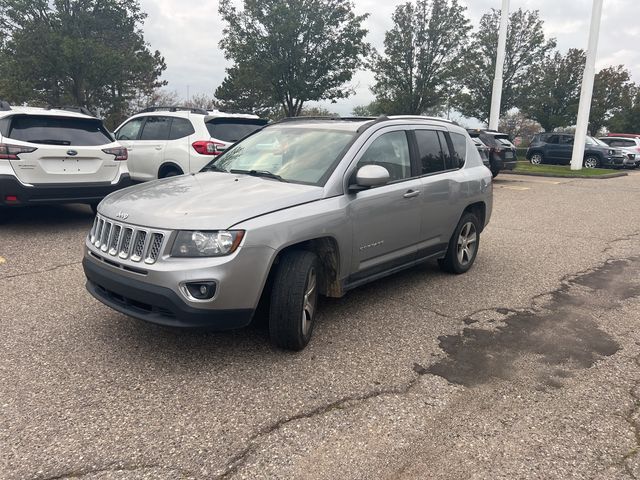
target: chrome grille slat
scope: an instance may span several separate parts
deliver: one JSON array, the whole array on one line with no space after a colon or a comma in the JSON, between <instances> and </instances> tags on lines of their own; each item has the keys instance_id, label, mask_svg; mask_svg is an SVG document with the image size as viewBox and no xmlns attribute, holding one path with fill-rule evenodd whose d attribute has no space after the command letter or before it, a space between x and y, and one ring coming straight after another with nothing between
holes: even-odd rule
<instances>
[{"instance_id":1,"label":"chrome grille slat","mask_svg":"<svg viewBox=\"0 0 640 480\"><path fill-rule=\"evenodd\" d=\"M122 228L120 225L114 225L112 233L112 237L109 243L109 254L113 256L117 255Z\"/></svg>"},{"instance_id":2,"label":"chrome grille slat","mask_svg":"<svg viewBox=\"0 0 640 480\"><path fill-rule=\"evenodd\" d=\"M140 261L144 253L145 246L147 234L147 232L143 230L137 230L135 240L131 257L131 261L132 260L136 262Z\"/></svg>"},{"instance_id":3,"label":"chrome grille slat","mask_svg":"<svg viewBox=\"0 0 640 480\"><path fill-rule=\"evenodd\" d=\"M100 249L104 252L108 251L107 250L108 243L110 236L112 223L105 221L101 237L100 245Z\"/></svg>"},{"instance_id":4,"label":"chrome grille slat","mask_svg":"<svg viewBox=\"0 0 640 480\"><path fill-rule=\"evenodd\" d=\"M149 264L155 263L160 257L165 241L168 237L168 232L160 232L149 229L137 227L115 222L98 215L96 218L89 234L89 242L97 251L112 257L133 262L143 262Z\"/></svg>"},{"instance_id":5,"label":"chrome grille slat","mask_svg":"<svg viewBox=\"0 0 640 480\"><path fill-rule=\"evenodd\" d=\"M133 228L125 228L125 232L124 232L121 245L119 251L119 258L126 259L129 255L132 237L133 235Z\"/></svg>"},{"instance_id":6,"label":"chrome grille slat","mask_svg":"<svg viewBox=\"0 0 640 480\"><path fill-rule=\"evenodd\" d=\"M145 263L151 264L155 262L159 256L164 237L164 235L159 233L153 233L151 238L145 259Z\"/></svg>"}]
</instances>

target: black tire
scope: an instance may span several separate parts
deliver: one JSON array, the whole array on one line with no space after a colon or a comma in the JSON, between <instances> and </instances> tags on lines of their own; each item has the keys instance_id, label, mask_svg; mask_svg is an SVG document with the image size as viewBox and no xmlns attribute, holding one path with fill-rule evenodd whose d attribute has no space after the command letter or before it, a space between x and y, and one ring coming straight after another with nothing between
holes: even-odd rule
<instances>
[{"instance_id":1,"label":"black tire","mask_svg":"<svg viewBox=\"0 0 640 480\"><path fill-rule=\"evenodd\" d=\"M312 252L300 250L294 250L284 254L280 259L274 279L271 295L271 300L269 316L269 331L271 340L274 345L283 349L300 351L308 344L312 334L317 307L319 278L319 264L317 256ZM315 280L311 291L311 278Z\"/></svg>"},{"instance_id":2,"label":"black tire","mask_svg":"<svg viewBox=\"0 0 640 480\"><path fill-rule=\"evenodd\" d=\"M166 178L181 175L182 173L176 169L168 169L161 173L163 174L158 177L160 178Z\"/></svg>"},{"instance_id":3,"label":"black tire","mask_svg":"<svg viewBox=\"0 0 640 480\"><path fill-rule=\"evenodd\" d=\"M597 156L593 155L586 155L583 161L583 164L584 168L599 168L601 163L599 158Z\"/></svg>"},{"instance_id":4,"label":"black tire","mask_svg":"<svg viewBox=\"0 0 640 480\"><path fill-rule=\"evenodd\" d=\"M439 265L442 270L449 273L460 274L467 272L472 266L477 255L480 241L480 224L478 219L475 214L466 211L462 216L449 242L447 252L444 258L438 260ZM474 242L463 242L461 245L460 241L464 235L471 239L471 233L475 233ZM463 251L462 256L459 255L459 244L467 251L466 255ZM463 229L467 228L467 225L471 225L470 231L463 233ZM473 245L471 251L466 247Z\"/></svg>"}]
</instances>

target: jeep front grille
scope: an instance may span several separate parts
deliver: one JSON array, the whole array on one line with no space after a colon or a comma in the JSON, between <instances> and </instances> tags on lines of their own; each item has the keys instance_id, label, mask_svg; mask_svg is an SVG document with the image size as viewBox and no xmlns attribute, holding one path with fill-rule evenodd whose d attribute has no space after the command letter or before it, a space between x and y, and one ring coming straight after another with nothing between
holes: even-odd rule
<instances>
[{"instance_id":1,"label":"jeep front grille","mask_svg":"<svg viewBox=\"0 0 640 480\"><path fill-rule=\"evenodd\" d=\"M165 239L169 236L164 232L159 232L148 229L117 223L97 215L89 235L89 241L96 249L113 257L117 257L124 260L128 259L134 262L144 261L144 263L151 264L155 263L161 254Z\"/></svg>"}]
</instances>

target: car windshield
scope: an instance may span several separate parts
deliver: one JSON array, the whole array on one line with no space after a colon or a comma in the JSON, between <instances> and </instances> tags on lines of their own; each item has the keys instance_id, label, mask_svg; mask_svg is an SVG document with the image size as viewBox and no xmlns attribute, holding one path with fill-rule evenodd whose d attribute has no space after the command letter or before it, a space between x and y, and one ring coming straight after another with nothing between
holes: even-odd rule
<instances>
[{"instance_id":1,"label":"car windshield","mask_svg":"<svg viewBox=\"0 0 640 480\"><path fill-rule=\"evenodd\" d=\"M508 147L513 147L513 145L511 141L509 140L508 136L499 136L497 135L493 137L501 144Z\"/></svg>"},{"instance_id":2,"label":"car windshield","mask_svg":"<svg viewBox=\"0 0 640 480\"><path fill-rule=\"evenodd\" d=\"M236 173L240 171L290 182L316 185L320 186L324 184L333 170L342 153L356 133L355 131L287 126L282 125L265 128L232 147L217 159L209 163L203 170L222 171Z\"/></svg>"},{"instance_id":3,"label":"car windshield","mask_svg":"<svg viewBox=\"0 0 640 480\"><path fill-rule=\"evenodd\" d=\"M587 143L589 143L589 139L593 140L593 144L603 146L609 146L608 144L599 139L592 137L587 137Z\"/></svg>"}]
</instances>

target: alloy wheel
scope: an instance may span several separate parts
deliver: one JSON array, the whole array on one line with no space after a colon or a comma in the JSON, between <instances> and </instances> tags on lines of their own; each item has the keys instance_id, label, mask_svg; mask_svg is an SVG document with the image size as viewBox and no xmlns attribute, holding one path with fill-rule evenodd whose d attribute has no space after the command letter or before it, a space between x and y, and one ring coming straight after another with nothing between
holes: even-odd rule
<instances>
[{"instance_id":1,"label":"alloy wheel","mask_svg":"<svg viewBox=\"0 0 640 480\"><path fill-rule=\"evenodd\" d=\"M471 222L467 222L463 226L460 231L457 243L457 258L461 266L465 266L471 262L474 257L477 246L477 234L475 225Z\"/></svg>"},{"instance_id":2,"label":"alloy wheel","mask_svg":"<svg viewBox=\"0 0 640 480\"><path fill-rule=\"evenodd\" d=\"M314 268L310 268L307 278L303 303L302 320L302 332L305 337L309 333L312 323L316 307L317 299L316 289L317 287L317 276Z\"/></svg>"}]
</instances>

